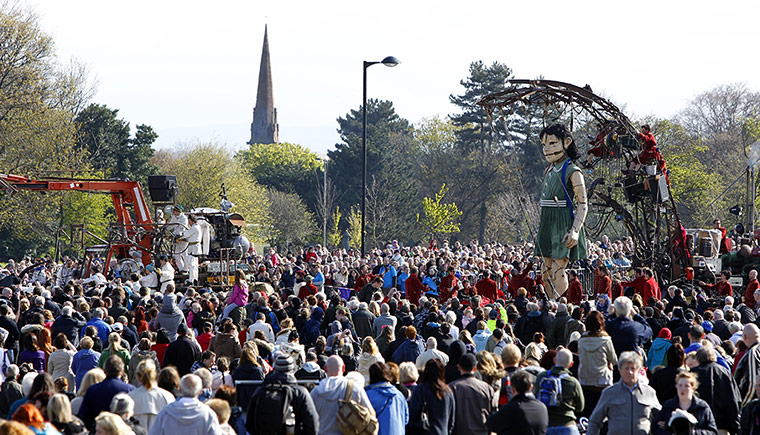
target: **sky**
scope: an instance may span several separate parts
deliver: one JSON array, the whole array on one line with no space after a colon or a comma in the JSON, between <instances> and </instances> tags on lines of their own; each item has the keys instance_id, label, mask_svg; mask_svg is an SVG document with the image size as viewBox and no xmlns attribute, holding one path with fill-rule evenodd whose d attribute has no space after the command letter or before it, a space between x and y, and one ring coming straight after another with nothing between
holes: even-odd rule
<instances>
[{"instance_id":1,"label":"sky","mask_svg":"<svg viewBox=\"0 0 760 435\"><path fill-rule=\"evenodd\" d=\"M148 124L158 132L157 150L189 143L213 141L237 151L249 140L265 23L268 27L274 92L281 141L299 143L322 155L339 141L336 119L362 104L362 61L378 61L391 54L403 63L392 69L379 64L368 69L368 97L392 100L398 114L412 122L457 112L448 95L460 93L471 61L500 62L512 68L515 78L543 78L591 86L595 92L614 101L632 118L648 115L672 117L698 94L724 83L743 82L752 90L760 90L756 19L760 14L760 1L721 2L668 0L614 1L477 1L423 0L347 1L133 0L126 2L95 0L18 0L38 12L42 30L53 37L61 62L73 58L85 64L98 89L92 101L119 110L119 116L133 124Z\"/></svg>"}]
</instances>

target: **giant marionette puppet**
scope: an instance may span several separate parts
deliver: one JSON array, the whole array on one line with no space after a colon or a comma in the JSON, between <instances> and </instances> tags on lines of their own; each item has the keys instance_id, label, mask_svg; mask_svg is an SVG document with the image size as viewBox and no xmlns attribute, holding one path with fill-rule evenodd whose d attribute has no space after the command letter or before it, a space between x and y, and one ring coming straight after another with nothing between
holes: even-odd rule
<instances>
[{"instance_id":1,"label":"giant marionette puppet","mask_svg":"<svg viewBox=\"0 0 760 435\"><path fill-rule=\"evenodd\" d=\"M565 125L556 124L541 130L540 137L544 155L549 164L544 177L540 202L541 216L536 242L536 253L543 258L542 274L546 290L554 297L558 298L568 289L568 281L565 270L570 261L587 258L587 247L583 226L588 210L585 184L582 171L573 161L579 157L577 148L570 132Z\"/></svg>"}]
</instances>

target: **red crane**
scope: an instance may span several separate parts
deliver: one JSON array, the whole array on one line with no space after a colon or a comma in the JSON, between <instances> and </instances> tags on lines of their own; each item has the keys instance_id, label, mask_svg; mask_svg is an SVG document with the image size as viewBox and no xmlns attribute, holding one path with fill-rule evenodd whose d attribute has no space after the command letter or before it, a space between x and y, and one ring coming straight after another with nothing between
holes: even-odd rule
<instances>
[{"instance_id":1,"label":"red crane","mask_svg":"<svg viewBox=\"0 0 760 435\"><path fill-rule=\"evenodd\" d=\"M35 179L19 175L5 174L0 174L0 189L13 192L24 190L37 191L77 191L110 194L113 202L117 223L116 227L119 234L115 237L116 243L111 242L103 273L106 274L111 258L130 258L130 250L139 249L142 254L142 263L146 265L152 262L152 242L155 225L152 219L146 199L139 182L118 180L83 180L64 178L45 178Z\"/></svg>"}]
</instances>

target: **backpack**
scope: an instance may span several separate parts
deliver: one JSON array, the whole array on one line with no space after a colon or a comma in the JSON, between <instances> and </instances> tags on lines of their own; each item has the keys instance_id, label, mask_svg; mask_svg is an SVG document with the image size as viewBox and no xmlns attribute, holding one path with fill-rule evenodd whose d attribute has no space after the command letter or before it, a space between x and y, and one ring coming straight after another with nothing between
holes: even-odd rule
<instances>
[{"instance_id":1,"label":"backpack","mask_svg":"<svg viewBox=\"0 0 760 435\"><path fill-rule=\"evenodd\" d=\"M290 386L279 383L271 383L259 387L253 395L249 407L249 415L253 414L252 419L249 418L247 429L251 434L279 434L292 433L295 425L295 420L292 403L293 399L293 392ZM290 427L290 431L285 430Z\"/></svg>"},{"instance_id":2,"label":"backpack","mask_svg":"<svg viewBox=\"0 0 760 435\"><path fill-rule=\"evenodd\" d=\"M511 386L511 375L507 372L503 378L502 378L499 395L499 405L500 407L507 404L514 396L513 390Z\"/></svg>"},{"instance_id":3,"label":"backpack","mask_svg":"<svg viewBox=\"0 0 760 435\"><path fill-rule=\"evenodd\" d=\"M369 409L352 400L353 385L353 381L348 380L345 396L342 400L339 400L339 408L337 414L338 425L341 431L345 435L377 435L379 427L378 419L373 416Z\"/></svg>"},{"instance_id":4,"label":"backpack","mask_svg":"<svg viewBox=\"0 0 760 435\"><path fill-rule=\"evenodd\" d=\"M567 373L561 375L557 377L548 373L541 381L538 399L548 407L556 407L561 403L562 397L562 379L568 377Z\"/></svg>"}]
</instances>

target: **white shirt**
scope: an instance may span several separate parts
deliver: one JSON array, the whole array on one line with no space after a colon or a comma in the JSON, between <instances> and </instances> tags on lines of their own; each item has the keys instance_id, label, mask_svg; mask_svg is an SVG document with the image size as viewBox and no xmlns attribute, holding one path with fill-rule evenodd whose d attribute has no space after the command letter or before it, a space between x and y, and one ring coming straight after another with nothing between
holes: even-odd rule
<instances>
[{"instance_id":1,"label":"white shirt","mask_svg":"<svg viewBox=\"0 0 760 435\"><path fill-rule=\"evenodd\" d=\"M169 222L172 226L172 233L180 237L188 227L188 217L184 214L180 213L179 216L172 215L172 216Z\"/></svg>"},{"instance_id":2,"label":"white shirt","mask_svg":"<svg viewBox=\"0 0 760 435\"><path fill-rule=\"evenodd\" d=\"M249 327L247 334L247 340L253 340L255 331L260 330L264 333L266 340L270 343L275 343L275 338L272 327L264 321L258 320Z\"/></svg>"},{"instance_id":3,"label":"white shirt","mask_svg":"<svg viewBox=\"0 0 760 435\"><path fill-rule=\"evenodd\" d=\"M182 233L182 238L188 243L187 254L196 255L201 254L201 247L200 243L201 237L201 230L199 225L196 223Z\"/></svg>"},{"instance_id":4,"label":"white shirt","mask_svg":"<svg viewBox=\"0 0 760 435\"><path fill-rule=\"evenodd\" d=\"M161 287L160 290L162 293L166 291L166 287L170 284L174 284L175 271L172 265L167 261L161 268L161 275L159 279Z\"/></svg>"}]
</instances>

